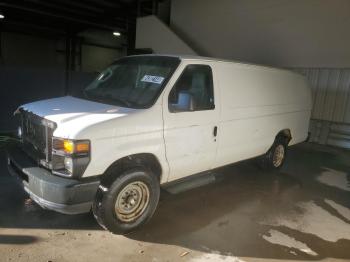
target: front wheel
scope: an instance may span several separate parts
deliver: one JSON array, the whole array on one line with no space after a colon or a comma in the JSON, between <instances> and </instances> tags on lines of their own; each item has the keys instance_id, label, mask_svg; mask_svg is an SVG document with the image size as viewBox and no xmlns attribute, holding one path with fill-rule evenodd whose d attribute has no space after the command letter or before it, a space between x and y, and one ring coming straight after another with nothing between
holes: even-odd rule
<instances>
[{"instance_id":1,"label":"front wheel","mask_svg":"<svg viewBox=\"0 0 350 262\"><path fill-rule=\"evenodd\" d=\"M152 216L156 209L159 199L160 189L157 177L149 170L141 168L136 168L125 172L118 176L114 182L108 187L99 187L93 206L93 212L96 219L101 226L115 234L126 234L135 230L147 222Z\"/></svg>"}]
</instances>

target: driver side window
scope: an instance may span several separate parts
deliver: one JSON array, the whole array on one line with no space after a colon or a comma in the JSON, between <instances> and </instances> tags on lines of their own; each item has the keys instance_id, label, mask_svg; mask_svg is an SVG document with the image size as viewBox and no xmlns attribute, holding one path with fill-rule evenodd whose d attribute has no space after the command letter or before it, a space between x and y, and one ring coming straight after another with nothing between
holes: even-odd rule
<instances>
[{"instance_id":1,"label":"driver side window","mask_svg":"<svg viewBox=\"0 0 350 262\"><path fill-rule=\"evenodd\" d=\"M169 95L168 105L170 112L186 112L190 111L211 110L215 108L214 101L213 82L212 71L210 66L206 65L200 65L194 64L192 65L188 65L184 70L174 86Z\"/></svg>"}]
</instances>

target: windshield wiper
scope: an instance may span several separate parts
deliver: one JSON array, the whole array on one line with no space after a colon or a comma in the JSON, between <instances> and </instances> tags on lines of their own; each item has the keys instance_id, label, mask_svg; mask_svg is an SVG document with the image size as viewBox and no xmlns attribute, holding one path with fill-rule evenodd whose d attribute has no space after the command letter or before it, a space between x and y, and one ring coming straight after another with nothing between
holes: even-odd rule
<instances>
[{"instance_id":1,"label":"windshield wiper","mask_svg":"<svg viewBox=\"0 0 350 262\"><path fill-rule=\"evenodd\" d=\"M111 96L107 98L110 99L112 101L116 101L121 104L127 107L132 107L130 102L126 100L124 100L114 97Z\"/></svg>"},{"instance_id":2,"label":"windshield wiper","mask_svg":"<svg viewBox=\"0 0 350 262\"><path fill-rule=\"evenodd\" d=\"M98 102L103 103L107 102L112 102L113 104L117 103L118 105L116 106L128 107L132 107L132 104L128 101L115 97L109 94L99 94L93 93L93 94L88 96L87 93L88 92L85 92L85 96L89 99L92 99Z\"/></svg>"}]
</instances>

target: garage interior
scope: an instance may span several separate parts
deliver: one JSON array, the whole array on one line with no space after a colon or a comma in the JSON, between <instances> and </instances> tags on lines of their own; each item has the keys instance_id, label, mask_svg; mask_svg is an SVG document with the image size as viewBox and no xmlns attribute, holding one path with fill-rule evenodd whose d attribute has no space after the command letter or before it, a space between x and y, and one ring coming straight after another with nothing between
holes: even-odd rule
<instances>
[{"instance_id":1,"label":"garage interior","mask_svg":"<svg viewBox=\"0 0 350 262\"><path fill-rule=\"evenodd\" d=\"M222 0L218 1L202 0L34 0L16 1L0 0L0 88L1 92L0 115L0 202L0 261L246 261L350 261L350 34L350 2L346 0L317 0L301 1L279 0ZM250 160L230 165L198 179L162 191L159 207L150 222L139 231L123 236L110 234L98 225L91 214L69 216L42 209L30 200L7 171L5 145L8 141L7 136L17 128L12 116L18 105L42 99L78 94L102 70L116 59L129 55L150 53L198 55L253 63L289 69L304 75L309 81L312 92L313 105L309 141L290 147L285 165L279 172L262 171Z\"/></svg>"}]
</instances>

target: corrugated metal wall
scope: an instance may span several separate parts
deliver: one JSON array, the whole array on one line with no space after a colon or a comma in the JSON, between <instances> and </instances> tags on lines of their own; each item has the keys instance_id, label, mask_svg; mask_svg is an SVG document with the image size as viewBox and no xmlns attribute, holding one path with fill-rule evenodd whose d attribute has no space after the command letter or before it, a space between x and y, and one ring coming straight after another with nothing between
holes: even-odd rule
<instances>
[{"instance_id":1,"label":"corrugated metal wall","mask_svg":"<svg viewBox=\"0 0 350 262\"><path fill-rule=\"evenodd\" d=\"M348 69L298 69L296 70L306 76L311 85L313 96L313 104L312 119L324 120L345 123L350 123L350 68Z\"/></svg>"},{"instance_id":2,"label":"corrugated metal wall","mask_svg":"<svg viewBox=\"0 0 350 262\"><path fill-rule=\"evenodd\" d=\"M312 89L313 107L310 126L311 137L310 138L311 142L340 146L346 148L350 148L350 68L342 69L306 68L300 68L294 70L306 76L310 83Z\"/></svg>"}]
</instances>

